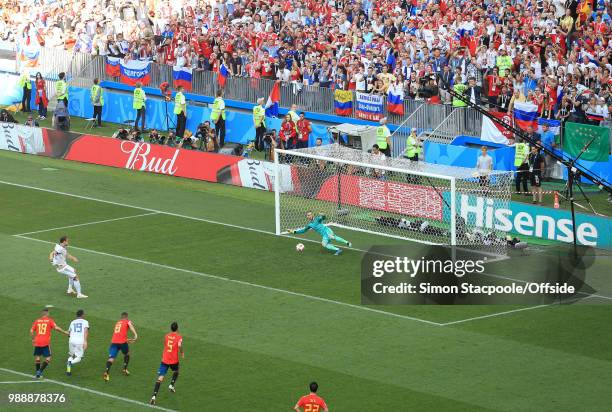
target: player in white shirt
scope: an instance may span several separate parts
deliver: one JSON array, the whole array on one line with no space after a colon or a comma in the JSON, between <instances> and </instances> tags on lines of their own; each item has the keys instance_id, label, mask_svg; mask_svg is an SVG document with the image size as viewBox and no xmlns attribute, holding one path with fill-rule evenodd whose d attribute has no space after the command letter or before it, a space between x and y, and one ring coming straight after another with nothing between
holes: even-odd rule
<instances>
[{"instance_id":1,"label":"player in white shirt","mask_svg":"<svg viewBox=\"0 0 612 412\"><path fill-rule=\"evenodd\" d=\"M83 318L84 314L84 310L80 309L76 313L77 318L71 322L68 330L70 335L69 340L69 356L67 362L67 367L66 372L69 377L71 375L72 365L73 365L81 361L84 356L84 352L87 348L88 342L89 322Z\"/></svg>"},{"instance_id":2,"label":"player in white shirt","mask_svg":"<svg viewBox=\"0 0 612 412\"><path fill-rule=\"evenodd\" d=\"M70 259L78 263L78 259L67 252L67 248L69 241L67 236L62 236L58 244L55 245L54 250L50 252L49 259L52 265L56 268L57 272L65 275L69 278L69 283L67 293L70 294L74 294L76 289L77 298L87 298L87 295L81 294L81 287L79 278L74 268L66 263L67 259Z\"/></svg>"}]
</instances>

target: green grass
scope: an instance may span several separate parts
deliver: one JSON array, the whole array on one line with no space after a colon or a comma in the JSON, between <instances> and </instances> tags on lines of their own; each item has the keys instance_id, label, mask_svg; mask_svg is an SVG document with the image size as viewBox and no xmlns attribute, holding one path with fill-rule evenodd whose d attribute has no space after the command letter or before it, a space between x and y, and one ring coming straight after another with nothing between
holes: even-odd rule
<instances>
[{"instance_id":1,"label":"green grass","mask_svg":"<svg viewBox=\"0 0 612 412\"><path fill-rule=\"evenodd\" d=\"M612 353L609 323L612 307L605 305L556 305L443 326L423 322L446 323L523 308L515 306L376 306L382 313L360 309L360 251L349 251L337 258L326 253L315 243L306 243L304 254L294 252L295 239L273 236L273 194L265 192L0 151L0 180L116 202L111 204L0 183L0 256L3 284L0 295L1 368L28 373L34 371L28 329L44 304L55 305L50 315L65 328L78 308L83 308L91 325L90 348L69 379L63 374L67 339L57 333L53 338L54 360L45 374L46 378L142 402L148 402L159 363L163 336L174 319L180 323L186 354L175 394L169 394L164 384L158 400L161 407L177 410L235 411L240 410L274 411L290 409L312 379L320 383L320 393L333 411L491 411L606 411L612 402ZM132 347L131 377L124 377L116 364L109 384L101 379L113 324L123 310L128 311L141 337ZM39 384L0 384L3 396L8 390L65 392L70 401L65 410L132 410L146 407L48 382ZM77 300L65 295L66 279L54 271L47 259L52 244L63 233L69 233L87 300ZM602 295L612 296L610 258L601 252L589 270L588 281ZM542 265L542 254L520 256L491 265L494 273L521 279L526 268ZM348 231L338 231L361 250L375 244L399 242ZM148 213L140 207L169 212L14 237L22 233ZM22 376L0 371L0 381L25 380ZM414 255L423 249L419 245L407 244Z\"/></svg>"}]
</instances>

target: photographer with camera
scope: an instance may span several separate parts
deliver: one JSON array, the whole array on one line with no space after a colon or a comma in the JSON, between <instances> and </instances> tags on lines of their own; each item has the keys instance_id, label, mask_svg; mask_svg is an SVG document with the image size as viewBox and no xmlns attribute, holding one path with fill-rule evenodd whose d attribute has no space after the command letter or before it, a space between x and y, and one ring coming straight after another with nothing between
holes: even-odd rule
<instances>
[{"instance_id":1,"label":"photographer with camera","mask_svg":"<svg viewBox=\"0 0 612 412\"><path fill-rule=\"evenodd\" d=\"M120 129L113 133L112 137L115 138L122 140L129 140L130 133L129 133L127 129L123 128Z\"/></svg>"},{"instance_id":2,"label":"photographer with camera","mask_svg":"<svg viewBox=\"0 0 612 412\"><path fill-rule=\"evenodd\" d=\"M417 92L416 99L420 98L426 100L430 99L435 96L438 96L439 90L434 77L430 76L431 75L427 75L419 80L419 87Z\"/></svg>"},{"instance_id":3,"label":"photographer with camera","mask_svg":"<svg viewBox=\"0 0 612 412\"><path fill-rule=\"evenodd\" d=\"M199 124L195 134L195 138L199 141L199 145L198 150L210 152L214 152L216 150L215 135L214 131L211 126L210 121L206 121L200 124Z\"/></svg>"},{"instance_id":4,"label":"photographer with camera","mask_svg":"<svg viewBox=\"0 0 612 412\"><path fill-rule=\"evenodd\" d=\"M149 143L160 144L164 144L165 140L164 136L159 134L159 133L156 129L152 129L149 134Z\"/></svg>"}]
</instances>

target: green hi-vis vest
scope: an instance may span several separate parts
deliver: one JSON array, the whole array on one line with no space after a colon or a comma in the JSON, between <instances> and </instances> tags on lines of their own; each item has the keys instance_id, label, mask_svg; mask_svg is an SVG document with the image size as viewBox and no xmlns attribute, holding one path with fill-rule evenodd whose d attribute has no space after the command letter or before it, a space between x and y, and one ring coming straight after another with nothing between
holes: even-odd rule
<instances>
[{"instance_id":1,"label":"green hi-vis vest","mask_svg":"<svg viewBox=\"0 0 612 412\"><path fill-rule=\"evenodd\" d=\"M31 89L32 87L31 82L28 75L22 75L19 80L19 87L23 88L26 87L27 89Z\"/></svg>"},{"instance_id":2,"label":"green hi-vis vest","mask_svg":"<svg viewBox=\"0 0 612 412\"><path fill-rule=\"evenodd\" d=\"M221 109L221 103L223 99L219 97L218 97L214 99L211 115L210 119L212 120L210 121L216 122L220 117L224 120L226 119L225 110L226 109Z\"/></svg>"},{"instance_id":3,"label":"green hi-vis vest","mask_svg":"<svg viewBox=\"0 0 612 412\"><path fill-rule=\"evenodd\" d=\"M58 80L55 85L56 97L59 100L66 99L68 96L68 88L67 83L63 80Z\"/></svg>"},{"instance_id":4,"label":"green hi-vis vest","mask_svg":"<svg viewBox=\"0 0 612 412\"><path fill-rule=\"evenodd\" d=\"M144 91L140 88L135 88L133 94L133 108L137 110L141 109L144 106L145 102L145 95Z\"/></svg>"},{"instance_id":5,"label":"green hi-vis vest","mask_svg":"<svg viewBox=\"0 0 612 412\"><path fill-rule=\"evenodd\" d=\"M420 149L418 145L417 146L417 141L415 137L413 135L409 135L406 141L406 149L405 153L406 157L412 158L413 157L418 154L420 154Z\"/></svg>"},{"instance_id":6,"label":"green hi-vis vest","mask_svg":"<svg viewBox=\"0 0 612 412\"><path fill-rule=\"evenodd\" d=\"M517 143L515 146L515 156L514 165L517 167L521 166L525 160L529 152L529 148L527 144L525 143Z\"/></svg>"},{"instance_id":7,"label":"green hi-vis vest","mask_svg":"<svg viewBox=\"0 0 612 412\"><path fill-rule=\"evenodd\" d=\"M463 95L467 88L466 84L458 83L453 86L453 90L455 93ZM456 97L453 97L452 106L455 107L466 107L467 103L464 102Z\"/></svg>"},{"instance_id":8,"label":"green hi-vis vest","mask_svg":"<svg viewBox=\"0 0 612 412\"><path fill-rule=\"evenodd\" d=\"M380 150L386 150L388 146L387 140L387 136L388 136L390 132L386 126L382 125L383 126L378 126L376 130L376 140L378 147L379 145Z\"/></svg>"},{"instance_id":9,"label":"green hi-vis vest","mask_svg":"<svg viewBox=\"0 0 612 412\"><path fill-rule=\"evenodd\" d=\"M104 104L104 95L102 87L94 84L91 88L90 95L90 99L92 103L92 105L97 106L103 106Z\"/></svg>"},{"instance_id":10,"label":"green hi-vis vest","mask_svg":"<svg viewBox=\"0 0 612 412\"><path fill-rule=\"evenodd\" d=\"M183 112L185 115L186 109L186 102L184 94L181 92L177 92L175 98L174 114L178 115L179 114Z\"/></svg>"},{"instance_id":11,"label":"green hi-vis vest","mask_svg":"<svg viewBox=\"0 0 612 412\"><path fill-rule=\"evenodd\" d=\"M257 105L253 107L253 119L255 127L265 126L265 109L261 105Z\"/></svg>"}]
</instances>

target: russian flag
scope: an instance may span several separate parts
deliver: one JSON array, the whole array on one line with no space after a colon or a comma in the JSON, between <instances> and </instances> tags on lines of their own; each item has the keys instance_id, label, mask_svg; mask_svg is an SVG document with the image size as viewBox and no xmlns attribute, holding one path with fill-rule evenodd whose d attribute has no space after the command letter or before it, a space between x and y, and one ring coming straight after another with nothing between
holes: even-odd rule
<instances>
[{"instance_id":1,"label":"russian flag","mask_svg":"<svg viewBox=\"0 0 612 412\"><path fill-rule=\"evenodd\" d=\"M121 82L133 86L135 86L137 82L141 82L143 86L144 85L148 85L150 82L150 61L145 61L132 60L127 62L123 61L120 61L120 76Z\"/></svg>"},{"instance_id":2,"label":"russian flag","mask_svg":"<svg viewBox=\"0 0 612 412\"><path fill-rule=\"evenodd\" d=\"M529 102L520 102L516 101L518 102L514 102L514 106L513 113L516 126L522 130L526 130L530 125L536 131L538 127L538 115L537 111L538 107L536 104Z\"/></svg>"},{"instance_id":3,"label":"russian flag","mask_svg":"<svg viewBox=\"0 0 612 412\"><path fill-rule=\"evenodd\" d=\"M219 87L224 88L229 72L227 68L224 63L222 63L219 69L219 71L217 79L219 86Z\"/></svg>"},{"instance_id":4,"label":"russian flag","mask_svg":"<svg viewBox=\"0 0 612 412\"><path fill-rule=\"evenodd\" d=\"M106 74L111 77L120 77L121 73L120 64L120 58L118 57L113 57L108 56L106 57L105 72Z\"/></svg>"},{"instance_id":5,"label":"russian flag","mask_svg":"<svg viewBox=\"0 0 612 412\"><path fill-rule=\"evenodd\" d=\"M393 113L404 116L404 103L403 90L402 85L390 85L388 90L387 109L389 113Z\"/></svg>"},{"instance_id":6,"label":"russian flag","mask_svg":"<svg viewBox=\"0 0 612 412\"><path fill-rule=\"evenodd\" d=\"M188 67L180 67L174 66L173 70L174 88L181 86L187 91L192 91L192 68Z\"/></svg>"},{"instance_id":7,"label":"russian flag","mask_svg":"<svg viewBox=\"0 0 612 412\"><path fill-rule=\"evenodd\" d=\"M280 91L280 81L277 81L273 86L265 106L265 113L266 117L277 117L279 113Z\"/></svg>"}]
</instances>

